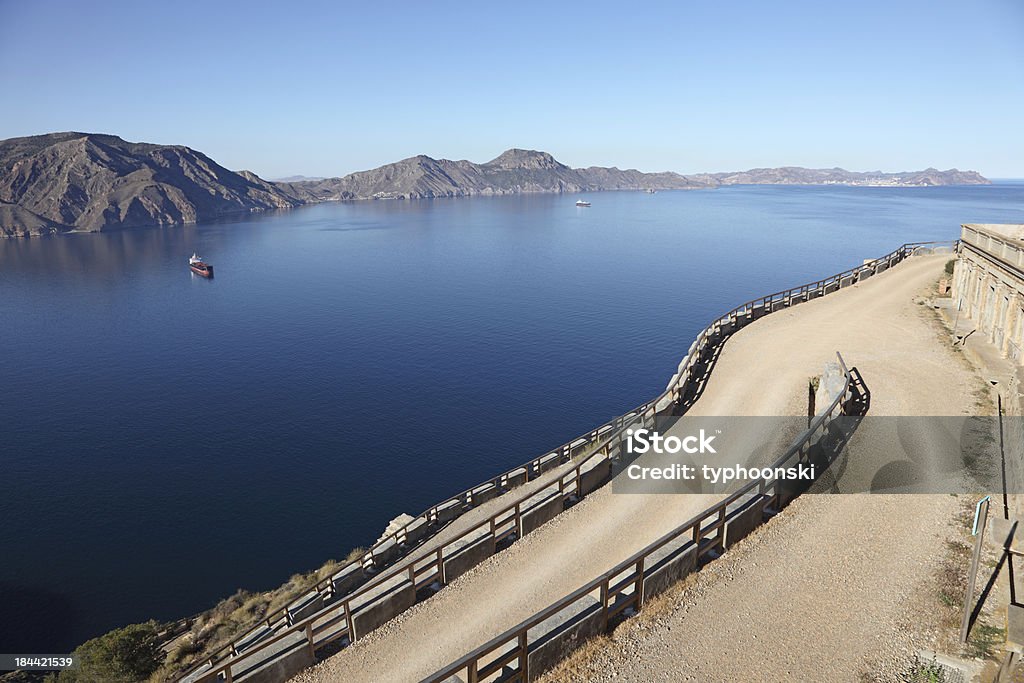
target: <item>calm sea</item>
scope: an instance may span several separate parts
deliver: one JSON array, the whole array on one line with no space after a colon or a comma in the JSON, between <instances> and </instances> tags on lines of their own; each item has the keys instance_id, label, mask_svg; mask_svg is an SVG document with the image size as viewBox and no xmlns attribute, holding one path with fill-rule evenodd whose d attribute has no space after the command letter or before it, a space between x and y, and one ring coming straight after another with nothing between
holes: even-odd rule
<instances>
[{"instance_id":1,"label":"calm sea","mask_svg":"<svg viewBox=\"0 0 1024 683\"><path fill-rule=\"evenodd\" d=\"M732 187L715 191L589 194L593 207L579 210L572 195L334 204L182 228L0 243L0 652L60 652L121 624L192 615L239 588L262 590L374 540L398 512L416 514L430 504L540 453L659 393L698 330L716 315L747 299L839 271L909 241L955 239L961 222L1024 222L1024 183L985 187L919 188ZM196 250L217 269L212 282L190 275L186 261Z\"/></svg>"}]
</instances>

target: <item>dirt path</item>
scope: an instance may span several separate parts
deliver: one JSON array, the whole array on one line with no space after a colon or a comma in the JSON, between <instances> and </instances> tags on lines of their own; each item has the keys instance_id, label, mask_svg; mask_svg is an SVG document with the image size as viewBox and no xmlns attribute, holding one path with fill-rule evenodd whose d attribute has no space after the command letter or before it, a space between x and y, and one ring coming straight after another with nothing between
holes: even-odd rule
<instances>
[{"instance_id":1,"label":"dirt path","mask_svg":"<svg viewBox=\"0 0 1024 683\"><path fill-rule=\"evenodd\" d=\"M954 537L950 521L958 511L958 499L948 496L850 495L807 495L681 586L655 600L636 618L620 625L612 637L584 649L542 680L546 683L687 681L735 683L752 681L821 682L898 681L912 652L935 645L932 622L938 596L929 585L946 540Z\"/></svg>"},{"instance_id":2,"label":"dirt path","mask_svg":"<svg viewBox=\"0 0 1024 683\"><path fill-rule=\"evenodd\" d=\"M840 349L849 363L858 365L874 394L871 414L957 414L971 410L967 397L977 381L938 340L938 332L914 297L936 280L947 257L917 257L857 286L767 317L737 333L726 345L705 392L690 413L694 415L799 415L805 412L806 382ZM474 569L430 599L420 603L374 633L297 677L301 681L418 681L558 599L632 554L708 504L708 496L613 495L607 486L562 515ZM709 643L701 658L709 667L760 611L770 620L773 604L784 605L793 593L803 591L791 572L765 597L740 606L745 617L728 629L708 620L696 628ZM894 541L882 534L861 533L864 520L837 513L831 520L844 528L823 530L818 545L843 537L871 544L862 553L899 552ZM633 669L671 671L691 657L678 647L662 653L665 658ZM906 505L908 531L932 526L935 509L922 518L921 506ZM862 634L833 626L842 639L855 638ZM830 558L824 550L810 557ZM761 648L757 662L770 653Z\"/></svg>"},{"instance_id":3,"label":"dirt path","mask_svg":"<svg viewBox=\"0 0 1024 683\"><path fill-rule=\"evenodd\" d=\"M807 495L797 500L778 517L635 620L622 624L612 638L582 651L544 681L895 681L904 670L908 657L938 641L933 580L948 540L956 536L951 524L961 505L956 497L937 495ZM713 409L730 409L722 381L735 368L748 368L753 386L768 379L753 365L770 350L771 368L796 379L812 368L806 349L824 343L839 348L847 359L859 367L872 391L871 415L945 415L978 414L986 411L985 384L950 347L934 324L932 312L915 303L915 295L937 278L946 256L915 259L896 270L897 278L865 283L859 291L840 292L816 310L810 306L770 317L729 341L706 395L722 401ZM868 310L851 312L849 305L876 291ZM785 382L766 387L783 402ZM871 440L871 434L855 435L851 449ZM698 410L710 408L702 397Z\"/></svg>"}]
</instances>

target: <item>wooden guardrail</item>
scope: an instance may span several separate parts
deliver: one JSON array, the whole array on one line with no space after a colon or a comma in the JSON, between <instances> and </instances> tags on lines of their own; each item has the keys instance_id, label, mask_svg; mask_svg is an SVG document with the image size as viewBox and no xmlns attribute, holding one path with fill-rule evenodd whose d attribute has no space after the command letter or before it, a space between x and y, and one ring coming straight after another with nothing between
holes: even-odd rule
<instances>
[{"instance_id":1,"label":"wooden guardrail","mask_svg":"<svg viewBox=\"0 0 1024 683\"><path fill-rule=\"evenodd\" d=\"M611 620L628 609L639 611L645 601L644 582L654 564L650 559L667 544L683 539L692 544L696 563L709 554L724 552L729 508L746 498L757 497L764 501L764 507L779 510L786 504L779 480L773 477L751 481L730 495L699 513L600 576L541 611L484 644L450 665L425 679L422 683L439 683L457 676L468 683L477 683L501 671L503 683L527 683L532 680L528 631L587 596L598 596L600 613L597 617L604 631ZM845 378L843 389L826 409L812 420L808 428L784 454L768 467L774 469L807 461L808 451L826 432L833 418L846 414L862 384L858 375L848 369L841 355L836 353Z\"/></svg>"},{"instance_id":2,"label":"wooden guardrail","mask_svg":"<svg viewBox=\"0 0 1024 683\"><path fill-rule=\"evenodd\" d=\"M435 523L443 511L454 505L469 508L474 505L473 492L491 484L504 487L525 468L527 480L566 463L586 449L588 456L555 482L564 503L580 497L580 480L584 470L599 458L612 458L618 453L620 435L639 422L650 428L656 415L677 406L683 411L706 382L706 362L731 334L764 315L825 295L864 280L897 264L911 255L943 246L956 247L957 241L907 243L887 255L815 282L784 290L746 302L716 319L698 334L661 395L559 447L431 507L418 517ZM436 581L441 575L444 547L472 538L487 528L495 537L496 543L506 542L522 536L523 504L532 494L506 506L426 556L386 568L350 595L340 599L329 576L312 588L331 603L315 613L300 620L289 619L286 606L265 617L263 621L267 629L280 631L243 649L236 640L218 649L182 677L191 680L232 680L231 668L242 658L254 658L288 638L301 634L311 652L342 638L355 639L353 624L353 603L388 581L405 574L419 590ZM391 540L398 544L403 543L414 520L378 542L378 546Z\"/></svg>"},{"instance_id":3,"label":"wooden guardrail","mask_svg":"<svg viewBox=\"0 0 1024 683\"><path fill-rule=\"evenodd\" d=\"M353 620L354 604L378 587L403 575L410 579L417 592L442 579L445 548L484 532L492 534L497 545L522 537L524 515L530 511L523 507L531 495L507 505L426 556L396 565L380 573L351 594L330 604L322 610L241 651L236 648L236 643L223 647L201 665L190 671L184 679L201 673L201 680L212 680L212 676L223 675L224 680L232 681L231 670L240 657L253 657L297 633L304 633L309 647L315 650L343 638L356 640ZM594 459L614 457L619 446L618 437L627 428L641 423L648 428L653 426L655 417L654 402L650 401L611 422L608 429L599 428L603 436L588 457L553 482L551 486L556 486L563 505L575 498L581 497L581 476ZM335 597L333 583L323 589L330 599Z\"/></svg>"}]
</instances>

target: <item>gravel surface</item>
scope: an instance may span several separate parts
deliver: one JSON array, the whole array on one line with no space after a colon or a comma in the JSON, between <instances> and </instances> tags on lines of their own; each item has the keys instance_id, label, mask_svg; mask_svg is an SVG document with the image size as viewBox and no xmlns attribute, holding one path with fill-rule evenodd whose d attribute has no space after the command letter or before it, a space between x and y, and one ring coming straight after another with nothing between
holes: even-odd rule
<instances>
[{"instance_id":1,"label":"gravel surface","mask_svg":"<svg viewBox=\"0 0 1024 683\"><path fill-rule=\"evenodd\" d=\"M958 499L948 495L913 496L865 495L807 495L795 501L775 519L617 629L601 646L588 648L543 679L547 683L556 681L631 682L668 681L896 681L914 651L933 646L937 639L930 613L936 598L929 586L944 544L955 533L948 521L958 512Z\"/></svg>"},{"instance_id":2,"label":"gravel surface","mask_svg":"<svg viewBox=\"0 0 1024 683\"><path fill-rule=\"evenodd\" d=\"M692 607L673 610L671 623L662 647L641 647L648 635L608 648L604 668L640 680L764 680L855 680L869 658L901 651L906 603L927 577L930 557L939 552L955 500L949 496L806 496L748 540L700 573L701 579L722 575L694 597ZM916 257L857 286L764 318L739 332L727 343L704 394L690 415L798 415L806 413L806 382L841 350L848 363L859 367L873 394L871 415L960 414L972 410L970 394L981 383L949 348L918 298L939 276L948 256ZM708 505L716 497L688 495L613 495L607 486L360 641L296 677L297 681L419 681L579 587ZM643 628L638 618L619 629Z\"/></svg>"}]
</instances>

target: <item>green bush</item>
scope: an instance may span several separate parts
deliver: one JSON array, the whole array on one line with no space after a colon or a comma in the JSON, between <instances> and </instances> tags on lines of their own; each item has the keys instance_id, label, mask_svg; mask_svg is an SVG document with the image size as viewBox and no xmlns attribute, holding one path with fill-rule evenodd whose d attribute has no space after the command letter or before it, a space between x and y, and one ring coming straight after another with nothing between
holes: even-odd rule
<instances>
[{"instance_id":1,"label":"green bush","mask_svg":"<svg viewBox=\"0 0 1024 683\"><path fill-rule=\"evenodd\" d=\"M59 683L137 683L147 678L159 668L164 659L158 638L157 624L152 621L146 623L129 625L88 641L76 648L73 653L78 663L77 667L62 671L57 679Z\"/></svg>"},{"instance_id":2,"label":"green bush","mask_svg":"<svg viewBox=\"0 0 1024 683\"><path fill-rule=\"evenodd\" d=\"M946 683L947 677L944 668L937 663L934 657L930 660L923 660L920 656L915 655L908 668L902 675L900 680L905 683Z\"/></svg>"},{"instance_id":3,"label":"green bush","mask_svg":"<svg viewBox=\"0 0 1024 683\"><path fill-rule=\"evenodd\" d=\"M945 268L945 273L948 275L952 275L954 271L954 267L957 259L951 259L946 263Z\"/></svg>"}]
</instances>

